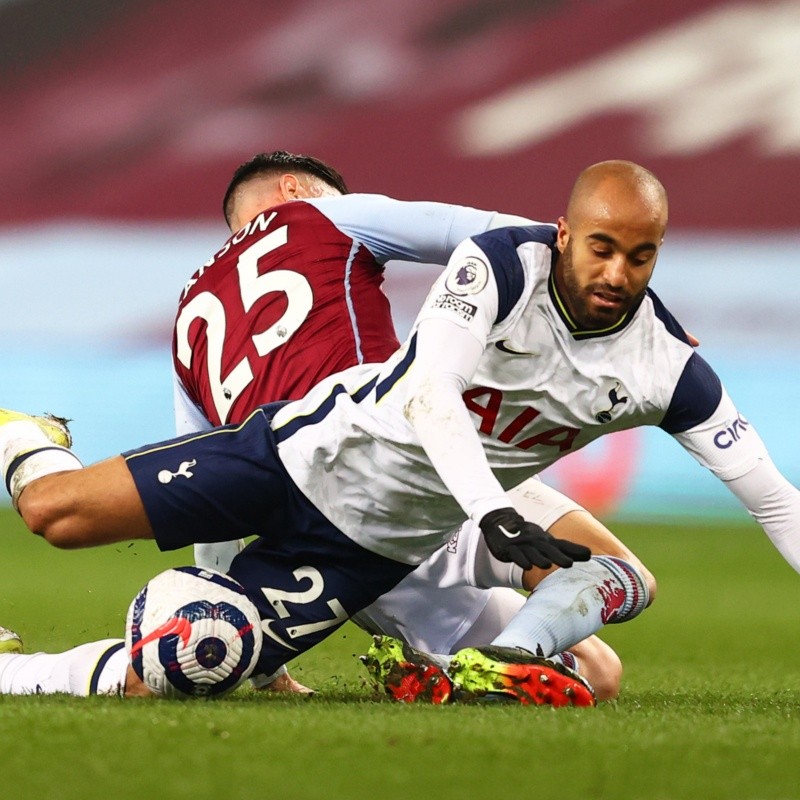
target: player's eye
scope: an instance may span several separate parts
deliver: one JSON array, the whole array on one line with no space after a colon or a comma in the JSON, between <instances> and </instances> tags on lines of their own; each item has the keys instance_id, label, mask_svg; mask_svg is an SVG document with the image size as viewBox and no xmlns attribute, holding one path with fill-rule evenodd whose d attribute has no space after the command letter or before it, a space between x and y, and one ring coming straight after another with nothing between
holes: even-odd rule
<instances>
[{"instance_id":1,"label":"player's eye","mask_svg":"<svg viewBox=\"0 0 800 800\"><path fill-rule=\"evenodd\" d=\"M630 259L631 265L639 267L644 266L648 264L653 258L653 254L648 253L644 255L637 255L631 258Z\"/></svg>"}]
</instances>

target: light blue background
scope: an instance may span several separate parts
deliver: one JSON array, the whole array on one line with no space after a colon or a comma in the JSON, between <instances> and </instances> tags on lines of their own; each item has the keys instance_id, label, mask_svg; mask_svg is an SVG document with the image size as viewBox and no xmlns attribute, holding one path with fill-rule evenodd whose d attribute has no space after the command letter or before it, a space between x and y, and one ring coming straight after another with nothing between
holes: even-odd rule
<instances>
[{"instance_id":1,"label":"light blue background","mask_svg":"<svg viewBox=\"0 0 800 800\"><path fill-rule=\"evenodd\" d=\"M0 231L0 270L3 278L0 320L0 406L36 412L49 411L72 418L76 453L88 463L173 434L169 337L177 299L185 281L226 239L220 225L112 227L76 223L68 225ZM670 233L651 285L684 326L701 340L701 354L714 366L740 410L757 428L777 465L792 482L800 485L800 434L796 420L800 385L800 281L796 278L799 236L704 236ZM737 501L669 437L656 429L641 431L635 472L616 517L741 514ZM405 334L438 268L399 263L388 265L386 285L401 335ZM607 447L596 445L600 469L614 468L603 460Z\"/></svg>"}]
</instances>

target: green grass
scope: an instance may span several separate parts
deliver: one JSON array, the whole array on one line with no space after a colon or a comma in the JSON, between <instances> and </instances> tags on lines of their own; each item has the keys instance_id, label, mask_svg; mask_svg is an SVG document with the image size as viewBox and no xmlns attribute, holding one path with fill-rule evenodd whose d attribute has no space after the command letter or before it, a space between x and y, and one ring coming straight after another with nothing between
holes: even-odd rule
<instances>
[{"instance_id":1,"label":"green grass","mask_svg":"<svg viewBox=\"0 0 800 800\"><path fill-rule=\"evenodd\" d=\"M219 798L419 800L480 797L641 798L765 799L796 798L800 793L800 649L797 639L800 581L755 526L693 527L679 524L614 527L659 577L659 601L638 620L604 630L604 636L620 653L626 666L621 699L594 709L534 709L519 707L423 707L395 705L372 693L354 656L366 650L367 636L350 625L292 665L298 678L320 690L313 700L257 695L245 690L213 704L60 697L0 697L0 797L18 800L120 798ZM80 552L58 552L25 532L12 513L0 511L1 570L0 622L21 632L29 649L59 650L93 638L121 635L128 601L155 571L190 560L188 551L165 556L146 543Z\"/></svg>"}]
</instances>

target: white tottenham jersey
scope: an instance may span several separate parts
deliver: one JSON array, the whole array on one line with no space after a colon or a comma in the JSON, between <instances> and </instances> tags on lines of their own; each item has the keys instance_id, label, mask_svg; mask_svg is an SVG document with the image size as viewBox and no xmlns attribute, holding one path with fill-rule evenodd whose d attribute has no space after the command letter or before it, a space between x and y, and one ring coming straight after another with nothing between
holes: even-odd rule
<instances>
[{"instance_id":1,"label":"white tottenham jersey","mask_svg":"<svg viewBox=\"0 0 800 800\"><path fill-rule=\"evenodd\" d=\"M273 422L281 458L300 489L341 531L366 548L406 563L418 563L449 538L449 533L469 515L477 521L491 509L509 506L504 491L605 434L644 425L658 426L674 436L703 465L727 482L745 475L769 456L751 424L739 414L713 371L689 344L686 334L650 289L638 307L610 330L578 331L556 293L552 272L556 228L548 225L503 228L478 235L460 245L428 296L407 342L384 364L358 366L323 381L304 398L280 409ZM471 374L449 376L450 360L458 364L460 351L478 350ZM443 396L427 387L450 380L460 391L449 406L424 401ZM437 424L438 430L408 421L410 395ZM441 355L438 365L420 367L422 346ZM424 342L425 330L448 332L448 341ZM796 534L800 509L794 489L792 514ZM429 321L447 321L447 327L426 326Z\"/></svg>"}]
</instances>

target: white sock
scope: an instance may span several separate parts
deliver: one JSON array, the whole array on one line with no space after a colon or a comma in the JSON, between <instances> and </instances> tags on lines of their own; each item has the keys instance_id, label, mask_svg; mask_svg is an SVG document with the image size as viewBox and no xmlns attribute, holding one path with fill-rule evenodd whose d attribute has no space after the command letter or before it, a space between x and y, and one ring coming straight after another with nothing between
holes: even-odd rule
<instances>
[{"instance_id":1,"label":"white sock","mask_svg":"<svg viewBox=\"0 0 800 800\"><path fill-rule=\"evenodd\" d=\"M554 654L548 657L548 660L562 665L576 673L581 674L580 663L579 659L572 653L568 651L562 651L564 652Z\"/></svg>"},{"instance_id":2,"label":"white sock","mask_svg":"<svg viewBox=\"0 0 800 800\"><path fill-rule=\"evenodd\" d=\"M19 420L0 426L0 454L3 478L15 509L20 493L32 481L49 474L82 468L81 462L70 450L52 443L44 433L35 423L25 420Z\"/></svg>"},{"instance_id":3,"label":"white sock","mask_svg":"<svg viewBox=\"0 0 800 800\"><path fill-rule=\"evenodd\" d=\"M214 543L198 543L194 545L194 554L195 564L200 567L227 573L235 556L244 548L244 540L231 541Z\"/></svg>"},{"instance_id":4,"label":"white sock","mask_svg":"<svg viewBox=\"0 0 800 800\"><path fill-rule=\"evenodd\" d=\"M105 639L100 641L84 644L62 653L0 654L0 694L20 695L61 693L77 696L87 696L95 694L107 694L123 696L129 660L122 639Z\"/></svg>"},{"instance_id":5,"label":"white sock","mask_svg":"<svg viewBox=\"0 0 800 800\"><path fill-rule=\"evenodd\" d=\"M571 568L557 570L546 577L529 596L526 602L492 644L507 647L521 647L539 656L548 657L566 650L596 632L606 624L625 621L634 617L644 609L648 601L648 590L642 577L632 565L621 559L608 556L596 556L585 562L575 562Z\"/></svg>"},{"instance_id":6,"label":"white sock","mask_svg":"<svg viewBox=\"0 0 800 800\"><path fill-rule=\"evenodd\" d=\"M287 666L283 665L270 675L256 674L251 676L250 681L253 687L257 689L263 688L271 684L279 677L287 673Z\"/></svg>"}]
</instances>

